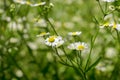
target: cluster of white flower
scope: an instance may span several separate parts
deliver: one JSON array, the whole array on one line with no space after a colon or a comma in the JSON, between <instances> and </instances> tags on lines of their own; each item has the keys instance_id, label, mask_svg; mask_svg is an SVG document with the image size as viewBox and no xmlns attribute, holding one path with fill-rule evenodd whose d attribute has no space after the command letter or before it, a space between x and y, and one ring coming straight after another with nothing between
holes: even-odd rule
<instances>
[{"instance_id":1,"label":"cluster of white flower","mask_svg":"<svg viewBox=\"0 0 120 80\"><path fill-rule=\"evenodd\" d=\"M62 45L64 45L62 44L66 41L63 40L61 36L48 36L50 37L46 38L45 43L46 45L54 47L58 47ZM88 47L88 45L86 43L82 42L76 42L72 43L69 45L68 46L69 49L82 51L83 50L87 49ZM76 31L78 32L69 32L68 35L73 36L78 36L83 32ZM47 32L43 32L38 35L36 36L38 37L42 37L46 36L50 34L49 32L45 33Z\"/></svg>"},{"instance_id":2,"label":"cluster of white flower","mask_svg":"<svg viewBox=\"0 0 120 80\"><path fill-rule=\"evenodd\" d=\"M107 22L104 24L99 26L101 27L99 28L110 27L113 29L117 29L116 30L120 31L120 24L116 24L115 22L111 23Z\"/></svg>"}]
</instances>

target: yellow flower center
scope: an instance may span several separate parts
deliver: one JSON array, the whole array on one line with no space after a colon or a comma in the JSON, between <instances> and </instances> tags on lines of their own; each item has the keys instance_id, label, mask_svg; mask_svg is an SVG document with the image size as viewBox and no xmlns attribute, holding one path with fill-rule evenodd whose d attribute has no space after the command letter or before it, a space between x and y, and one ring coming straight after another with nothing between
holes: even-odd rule
<instances>
[{"instance_id":1,"label":"yellow flower center","mask_svg":"<svg viewBox=\"0 0 120 80\"><path fill-rule=\"evenodd\" d=\"M115 22L112 28L116 29L117 25L116 26Z\"/></svg>"},{"instance_id":2,"label":"yellow flower center","mask_svg":"<svg viewBox=\"0 0 120 80\"><path fill-rule=\"evenodd\" d=\"M76 32L72 32L72 35L76 35Z\"/></svg>"},{"instance_id":3,"label":"yellow flower center","mask_svg":"<svg viewBox=\"0 0 120 80\"><path fill-rule=\"evenodd\" d=\"M27 0L26 4L29 5L32 3L28 1Z\"/></svg>"},{"instance_id":4,"label":"yellow flower center","mask_svg":"<svg viewBox=\"0 0 120 80\"><path fill-rule=\"evenodd\" d=\"M46 32L43 32L39 34L42 36L46 35Z\"/></svg>"},{"instance_id":5,"label":"yellow flower center","mask_svg":"<svg viewBox=\"0 0 120 80\"><path fill-rule=\"evenodd\" d=\"M80 45L76 48L78 48L78 50L83 50L85 47L82 45Z\"/></svg>"},{"instance_id":6,"label":"yellow flower center","mask_svg":"<svg viewBox=\"0 0 120 80\"><path fill-rule=\"evenodd\" d=\"M49 37L49 41L48 39L49 42L54 42L56 37L57 36L53 36Z\"/></svg>"},{"instance_id":7,"label":"yellow flower center","mask_svg":"<svg viewBox=\"0 0 120 80\"><path fill-rule=\"evenodd\" d=\"M106 27L110 25L109 24L107 21L105 24L102 25Z\"/></svg>"}]
</instances>

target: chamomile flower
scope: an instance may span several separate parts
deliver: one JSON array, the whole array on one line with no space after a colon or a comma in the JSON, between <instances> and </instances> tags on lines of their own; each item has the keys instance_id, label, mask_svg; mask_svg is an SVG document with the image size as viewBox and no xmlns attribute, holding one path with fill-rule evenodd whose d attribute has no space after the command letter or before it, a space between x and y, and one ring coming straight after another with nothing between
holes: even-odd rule
<instances>
[{"instance_id":1,"label":"chamomile flower","mask_svg":"<svg viewBox=\"0 0 120 80\"><path fill-rule=\"evenodd\" d=\"M37 36L37 37L41 37L51 34L48 32L42 32L38 35Z\"/></svg>"},{"instance_id":2,"label":"chamomile flower","mask_svg":"<svg viewBox=\"0 0 120 80\"><path fill-rule=\"evenodd\" d=\"M52 7L54 7L54 4L52 3L48 4Z\"/></svg>"},{"instance_id":3,"label":"chamomile flower","mask_svg":"<svg viewBox=\"0 0 120 80\"><path fill-rule=\"evenodd\" d=\"M25 4L26 2L27 1L19 0L14 0L14 2L22 4Z\"/></svg>"},{"instance_id":4,"label":"chamomile flower","mask_svg":"<svg viewBox=\"0 0 120 80\"><path fill-rule=\"evenodd\" d=\"M83 32L78 31L76 32L69 32L68 35L73 36L78 36Z\"/></svg>"},{"instance_id":5,"label":"chamomile flower","mask_svg":"<svg viewBox=\"0 0 120 80\"><path fill-rule=\"evenodd\" d=\"M116 0L103 0L101 1L108 2L114 2Z\"/></svg>"},{"instance_id":6,"label":"chamomile flower","mask_svg":"<svg viewBox=\"0 0 120 80\"><path fill-rule=\"evenodd\" d=\"M104 24L100 25L100 28L109 27L110 26L109 22L105 22Z\"/></svg>"},{"instance_id":7,"label":"chamomile flower","mask_svg":"<svg viewBox=\"0 0 120 80\"><path fill-rule=\"evenodd\" d=\"M120 31L120 24L118 24L114 23L112 27L112 28L117 30Z\"/></svg>"},{"instance_id":8,"label":"chamomile flower","mask_svg":"<svg viewBox=\"0 0 120 80\"><path fill-rule=\"evenodd\" d=\"M88 45L86 43L82 42L77 42L70 44L68 47L69 49L82 51L83 50L87 49L88 47Z\"/></svg>"},{"instance_id":9,"label":"chamomile flower","mask_svg":"<svg viewBox=\"0 0 120 80\"><path fill-rule=\"evenodd\" d=\"M31 4L29 5L32 7L41 6L46 4L46 2L39 2L41 3Z\"/></svg>"},{"instance_id":10,"label":"chamomile flower","mask_svg":"<svg viewBox=\"0 0 120 80\"><path fill-rule=\"evenodd\" d=\"M42 2L34 4L28 1L22 0L14 0L15 3L24 4L30 5L30 6L34 7L42 5L45 5L46 3L47 2Z\"/></svg>"},{"instance_id":11,"label":"chamomile flower","mask_svg":"<svg viewBox=\"0 0 120 80\"><path fill-rule=\"evenodd\" d=\"M59 46L63 45L64 41L61 36L50 36L45 40L45 44L49 46L55 47L59 47Z\"/></svg>"}]
</instances>

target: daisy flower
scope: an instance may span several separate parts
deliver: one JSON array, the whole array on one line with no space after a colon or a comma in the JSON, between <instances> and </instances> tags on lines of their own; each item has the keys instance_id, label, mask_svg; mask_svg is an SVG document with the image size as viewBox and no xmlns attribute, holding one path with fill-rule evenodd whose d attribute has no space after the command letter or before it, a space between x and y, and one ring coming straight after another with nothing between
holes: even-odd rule
<instances>
[{"instance_id":1,"label":"daisy flower","mask_svg":"<svg viewBox=\"0 0 120 80\"><path fill-rule=\"evenodd\" d=\"M86 43L82 42L76 42L71 44L67 47L70 49L75 50L80 50L80 51L84 50L88 48L88 45Z\"/></svg>"},{"instance_id":2,"label":"daisy flower","mask_svg":"<svg viewBox=\"0 0 120 80\"><path fill-rule=\"evenodd\" d=\"M41 6L46 4L46 2L39 2L41 3L31 4L29 5L32 7Z\"/></svg>"},{"instance_id":3,"label":"daisy flower","mask_svg":"<svg viewBox=\"0 0 120 80\"><path fill-rule=\"evenodd\" d=\"M109 22L105 22L104 24L100 25L100 28L109 27L110 26Z\"/></svg>"},{"instance_id":4,"label":"daisy flower","mask_svg":"<svg viewBox=\"0 0 120 80\"><path fill-rule=\"evenodd\" d=\"M120 31L120 24L118 24L114 23L112 27L112 28L117 30Z\"/></svg>"},{"instance_id":5,"label":"daisy flower","mask_svg":"<svg viewBox=\"0 0 120 80\"><path fill-rule=\"evenodd\" d=\"M26 4L26 1L22 0L14 0L15 3L24 4Z\"/></svg>"},{"instance_id":6,"label":"daisy flower","mask_svg":"<svg viewBox=\"0 0 120 80\"><path fill-rule=\"evenodd\" d=\"M114 2L116 0L103 0L101 1L108 2Z\"/></svg>"},{"instance_id":7,"label":"daisy flower","mask_svg":"<svg viewBox=\"0 0 120 80\"><path fill-rule=\"evenodd\" d=\"M73 36L78 36L83 32L78 31L76 32L69 32L68 35Z\"/></svg>"},{"instance_id":8,"label":"daisy flower","mask_svg":"<svg viewBox=\"0 0 120 80\"><path fill-rule=\"evenodd\" d=\"M37 37L41 37L51 34L49 32L45 33L47 32L42 32L38 35L37 36Z\"/></svg>"},{"instance_id":9,"label":"daisy flower","mask_svg":"<svg viewBox=\"0 0 120 80\"><path fill-rule=\"evenodd\" d=\"M14 0L15 3L24 4L30 5L30 6L34 7L42 5L45 5L46 3L47 2L42 2L34 4L31 3L31 2L23 0Z\"/></svg>"},{"instance_id":10,"label":"daisy flower","mask_svg":"<svg viewBox=\"0 0 120 80\"><path fill-rule=\"evenodd\" d=\"M57 47L61 46L64 42L64 41L61 36L50 36L45 40L45 44L49 46L56 47Z\"/></svg>"}]
</instances>

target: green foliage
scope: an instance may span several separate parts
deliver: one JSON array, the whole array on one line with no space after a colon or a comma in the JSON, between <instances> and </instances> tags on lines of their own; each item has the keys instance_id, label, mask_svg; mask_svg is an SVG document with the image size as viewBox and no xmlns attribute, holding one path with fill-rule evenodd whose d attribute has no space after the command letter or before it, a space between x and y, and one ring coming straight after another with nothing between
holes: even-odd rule
<instances>
[{"instance_id":1,"label":"green foliage","mask_svg":"<svg viewBox=\"0 0 120 80\"><path fill-rule=\"evenodd\" d=\"M120 1L116 0L112 2L108 2L103 0L2 0L0 3L0 80L110 80L119 80L120 72L120 43L120 19L119 21L120 13L119 15L120 9Z\"/></svg>"}]
</instances>

